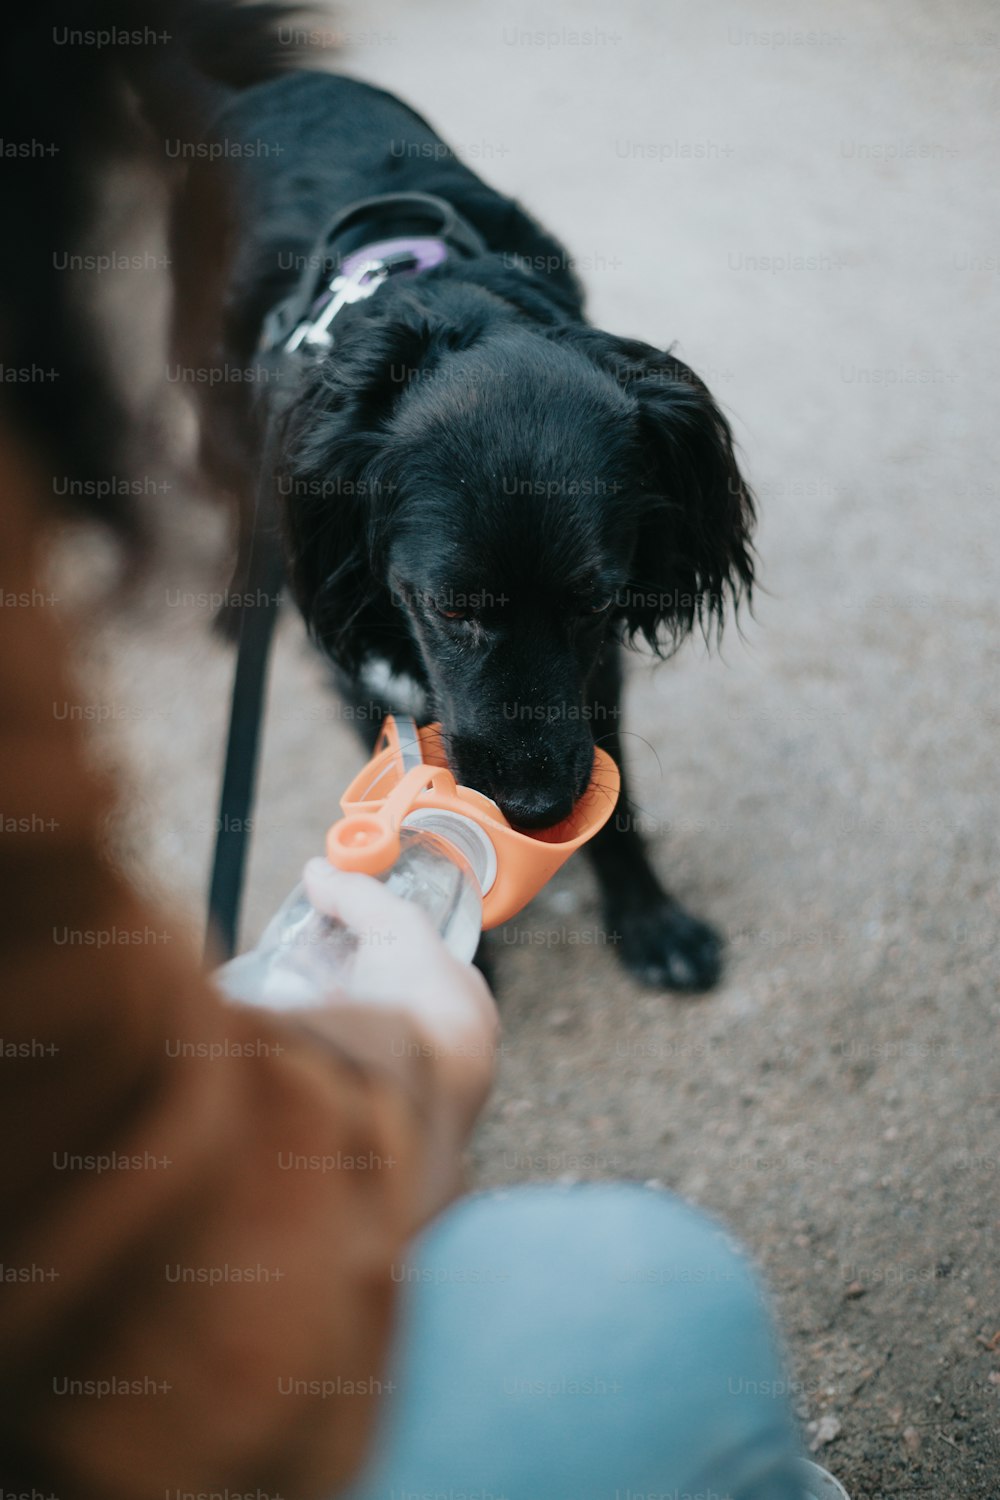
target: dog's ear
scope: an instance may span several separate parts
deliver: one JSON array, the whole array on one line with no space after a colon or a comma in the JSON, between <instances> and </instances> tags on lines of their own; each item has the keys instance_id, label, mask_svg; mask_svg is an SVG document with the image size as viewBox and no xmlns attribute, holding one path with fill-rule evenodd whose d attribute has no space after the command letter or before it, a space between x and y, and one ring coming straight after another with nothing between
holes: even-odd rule
<instances>
[{"instance_id":1,"label":"dog's ear","mask_svg":"<svg viewBox=\"0 0 1000 1500\"><path fill-rule=\"evenodd\" d=\"M388 458L387 428L395 407L410 383L433 365L443 332L403 298L401 306L381 316L347 319L338 328L336 356L305 368L297 388L289 394L281 424L277 492L292 589L312 635L329 655L346 670L355 672L368 655L391 646L397 622L384 583L384 555L397 487Z\"/></svg>"},{"instance_id":2,"label":"dog's ear","mask_svg":"<svg viewBox=\"0 0 1000 1500\"><path fill-rule=\"evenodd\" d=\"M682 361L643 342L617 338L597 330L577 326L553 335L569 341L617 380L635 402L640 477L637 492L620 497L632 511L637 539L629 584L621 593L620 617L627 637L643 636L657 651L680 640L699 624L707 635L721 630L728 603L750 602L755 577L751 536L756 517L752 494L737 465L730 426L703 381Z\"/></svg>"}]
</instances>

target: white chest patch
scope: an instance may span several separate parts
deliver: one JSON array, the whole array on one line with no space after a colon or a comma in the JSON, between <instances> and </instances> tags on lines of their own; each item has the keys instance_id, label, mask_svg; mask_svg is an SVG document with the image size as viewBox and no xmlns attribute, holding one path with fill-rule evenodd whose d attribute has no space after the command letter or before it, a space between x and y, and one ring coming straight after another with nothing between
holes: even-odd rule
<instances>
[{"instance_id":1,"label":"white chest patch","mask_svg":"<svg viewBox=\"0 0 1000 1500\"><path fill-rule=\"evenodd\" d=\"M364 689L387 704L392 712L411 716L420 720L426 708L426 696L419 684L407 674L394 674L385 660L372 659L365 665L360 675L360 683Z\"/></svg>"}]
</instances>

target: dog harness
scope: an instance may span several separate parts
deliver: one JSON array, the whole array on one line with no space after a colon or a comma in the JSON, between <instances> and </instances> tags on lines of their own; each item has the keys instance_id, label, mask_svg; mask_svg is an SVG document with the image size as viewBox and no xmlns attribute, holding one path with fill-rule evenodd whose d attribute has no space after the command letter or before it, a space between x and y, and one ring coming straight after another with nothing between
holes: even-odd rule
<instances>
[{"instance_id":1,"label":"dog harness","mask_svg":"<svg viewBox=\"0 0 1000 1500\"><path fill-rule=\"evenodd\" d=\"M382 195L359 201L337 214L309 255L295 291L275 308L264 321L259 347L261 352L310 353L321 355L332 347L331 325L343 307L371 297L390 277L412 275L436 268L454 255L467 259L488 252L482 236L448 202L432 195L413 192ZM380 228L395 231L390 237L366 238Z\"/></svg>"}]
</instances>

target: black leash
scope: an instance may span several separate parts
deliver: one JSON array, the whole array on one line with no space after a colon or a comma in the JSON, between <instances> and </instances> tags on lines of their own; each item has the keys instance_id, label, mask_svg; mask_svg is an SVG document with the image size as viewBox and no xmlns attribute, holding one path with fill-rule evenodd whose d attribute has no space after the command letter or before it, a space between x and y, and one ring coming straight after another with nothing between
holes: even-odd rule
<instances>
[{"instance_id":1,"label":"black leash","mask_svg":"<svg viewBox=\"0 0 1000 1500\"><path fill-rule=\"evenodd\" d=\"M235 952L251 825L269 656L279 610L283 578L283 561L278 537L265 524L266 491L273 479L277 421L270 419L256 495L245 593L240 605L237 653L232 692L225 762L216 827L216 837L209 891L206 959L228 959Z\"/></svg>"},{"instance_id":2,"label":"black leash","mask_svg":"<svg viewBox=\"0 0 1000 1500\"><path fill-rule=\"evenodd\" d=\"M254 539L254 557L247 582L250 599L241 606L237 656L232 693L225 763L219 806L208 909L209 930L206 936L206 952L214 961L231 957L235 952L254 797L269 655L278 613L283 576L281 555L276 543L269 547L258 534Z\"/></svg>"},{"instance_id":3,"label":"black leash","mask_svg":"<svg viewBox=\"0 0 1000 1500\"><path fill-rule=\"evenodd\" d=\"M241 600L238 644L209 895L205 958L212 963L235 953L250 834L269 656L279 609L284 570L279 539L268 523L278 448L279 413L273 409L267 416L261 468L256 492L245 599ZM333 244L351 236L366 238L382 218L398 230L401 218L412 229L429 230L464 257L486 252L484 239L446 201L422 193L398 193L359 201L337 214L320 238L292 294L267 315L259 344L261 354L300 358L317 350L295 340L296 329L321 310L323 287L339 261ZM332 341L324 334L320 349Z\"/></svg>"}]
</instances>

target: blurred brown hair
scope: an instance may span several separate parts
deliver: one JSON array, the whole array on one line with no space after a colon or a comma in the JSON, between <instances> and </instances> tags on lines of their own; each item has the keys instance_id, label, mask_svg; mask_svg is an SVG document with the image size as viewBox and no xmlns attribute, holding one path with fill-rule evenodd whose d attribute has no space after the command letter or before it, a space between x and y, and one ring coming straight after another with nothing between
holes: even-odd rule
<instances>
[{"instance_id":1,"label":"blurred brown hair","mask_svg":"<svg viewBox=\"0 0 1000 1500\"><path fill-rule=\"evenodd\" d=\"M71 495L70 505L135 540L139 527L134 505L119 479L133 468L136 433L116 376L107 325L93 291L93 279L66 274L66 259L97 250L109 179L125 161L146 168L127 176L133 214L159 213L163 182L178 170L161 147L165 135L197 131L230 90L258 82L301 63L301 51L278 42L277 27L302 11L274 3L243 5L227 0L157 0L141 5L114 0L62 1L33 6L20 1L8 16L0 73L0 133L5 161L4 234L0 243L0 398L3 421L31 446L42 474L51 477L53 497Z\"/></svg>"}]
</instances>

